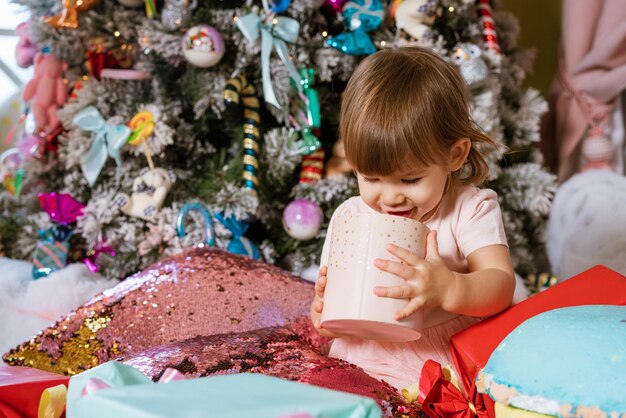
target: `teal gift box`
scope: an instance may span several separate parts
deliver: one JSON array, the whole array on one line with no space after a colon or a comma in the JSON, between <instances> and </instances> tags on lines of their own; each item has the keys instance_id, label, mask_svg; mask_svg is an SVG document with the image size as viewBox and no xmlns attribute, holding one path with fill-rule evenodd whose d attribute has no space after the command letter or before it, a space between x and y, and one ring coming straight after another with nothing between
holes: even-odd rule
<instances>
[{"instance_id":1,"label":"teal gift box","mask_svg":"<svg viewBox=\"0 0 626 418\"><path fill-rule=\"evenodd\" d=\"M149 418L196 417L222 418L226 417L249 418L276 418L300 415L305 416L331 418L368 418L381 417L381 410L373 399L263 375L247 373L171 381L167 383L154 383L134 368L112 361L72 377L69 386L67 404L67 418L103 418L118 417L131 418L136 417ZM111 387L85 393L90 380L102 382Z\"/></svg>"}]
</instances>

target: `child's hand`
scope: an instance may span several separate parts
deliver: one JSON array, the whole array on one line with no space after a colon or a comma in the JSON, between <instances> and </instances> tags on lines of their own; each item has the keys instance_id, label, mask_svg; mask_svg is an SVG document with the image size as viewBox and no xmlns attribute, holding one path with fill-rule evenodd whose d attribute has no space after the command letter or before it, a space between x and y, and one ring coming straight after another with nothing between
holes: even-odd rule
<instances>
[{"instance_id":1,"label":"child's hand","mask_svg":"<svg viewBox=\"0 0 626 418\"><path fill-rule=\"evenodd\" d=\"M322 336L330 338L336 338L338 335L321 327L320 319L323 308L323 301L324 293L327 281L327 266L321 266L315 286L315 297L312 303L311 310L311 319L315 327Z\"/></svg>"},{"instance_id":2,"label":"child's hand","mask_svg":"<svg viewBox=\"0 0 626 418\"><path fill-rule=\"evenodd\" d=\"M402 261L398 262L388 260L376 259L374 265L381 270L388 272L406 280L406 284L388 287L375 287L374 292L377 296L400 299L409 299L407 305L395 315L396 320L404 319L421 308L440 306L446 311L446 301L452 292L456 282L454 273L448 269L443 260L439 255L436 231L431 231L427 237L426 255L424 259L410 251L392 244L387 245L388 251Z\"/></svg>"}]
</instances>

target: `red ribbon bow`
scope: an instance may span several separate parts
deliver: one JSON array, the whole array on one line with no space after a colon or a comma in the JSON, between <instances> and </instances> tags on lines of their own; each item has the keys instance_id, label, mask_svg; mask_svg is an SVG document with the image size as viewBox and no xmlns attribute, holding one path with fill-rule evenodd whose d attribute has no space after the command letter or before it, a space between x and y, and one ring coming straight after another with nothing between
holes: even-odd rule
<instances>
[{"instance_id":1,"label":"red ribbon bow","mask_svg":"<svg viewBox=\"0 0 626 418\"><path fill-rule=\"evenodd\" d=\"M459 381L453 370L449 366L443 367L438 363L429 359L424 365L421 374L419 384L419 395L417 399L422 406L423 412L431 418L491 418L482 403L482 399L476 396L477 394L475 384L470 389L467 396L460 386Z\"/></svg>"}]
</instances>

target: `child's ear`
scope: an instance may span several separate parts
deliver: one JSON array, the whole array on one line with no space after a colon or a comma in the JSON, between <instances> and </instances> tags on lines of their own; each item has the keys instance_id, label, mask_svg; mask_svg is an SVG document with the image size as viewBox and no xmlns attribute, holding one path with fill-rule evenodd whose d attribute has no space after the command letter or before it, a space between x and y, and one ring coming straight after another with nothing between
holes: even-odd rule
<instances>
[{"instance_id":1,"label":"child's ear","mask_svg":"<svg viewBox=\"0 0 626 418\"><path fill-rule=\"evenodd\" d=\"M452 171L457 171L462 167L466 160L468 156L471 149L471 142L469 138L462 138L455 141L450 150L449 159L449 169Z\"/></svg>"}]
</instances>

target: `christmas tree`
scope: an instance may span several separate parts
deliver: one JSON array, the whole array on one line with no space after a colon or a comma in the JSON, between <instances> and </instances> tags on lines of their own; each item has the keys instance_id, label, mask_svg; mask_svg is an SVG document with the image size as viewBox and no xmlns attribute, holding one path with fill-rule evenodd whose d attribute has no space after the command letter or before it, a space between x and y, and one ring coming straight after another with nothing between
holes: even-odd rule
<instances>
[{"instance_id":1,"label":"christmas tree","mask_svg":"<svg viewBox=\"0 0 626 418\"><path fill-rule=\"evenodd\" d=\"M539 118L548 107L537 91L521 87L533 56L516 48L518 29L515 18L484 0L275 0L154 1L150 0L16 0L30 11L29 39L36 47L34 84L27 85L24 94L28 112L26 127L13 141L17 151L4 158L2 172L4 189L0 190L0 251L10 258L32 259L38 244L47 239L67 253L67 261L90 259L108 276L122 278L188 246L203 242L264 259L300 274L318 261L329 217L341 202L357 193L356 182L342 156L342 144L336 139L341 94L359 59L380 49L414 45L430 48L457 65L471 90L473 119L501 145L489 154L491 176L487 185L498 192L516 271L523 274L543 269L543 232L555 186L555 178L542 168L542 159L535 146L539 139ZM42 204L79 213L73 218L54 218L42 210ZM115 251L115 257L96 257Z\"/></svg>"}]
</instances>

